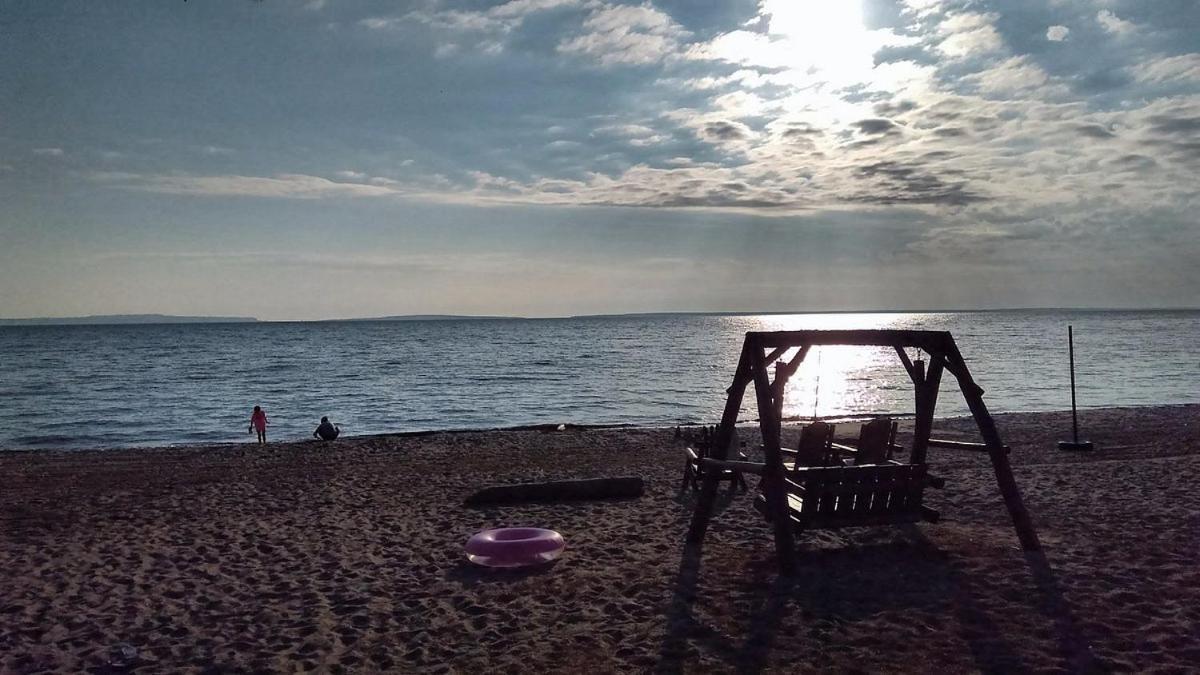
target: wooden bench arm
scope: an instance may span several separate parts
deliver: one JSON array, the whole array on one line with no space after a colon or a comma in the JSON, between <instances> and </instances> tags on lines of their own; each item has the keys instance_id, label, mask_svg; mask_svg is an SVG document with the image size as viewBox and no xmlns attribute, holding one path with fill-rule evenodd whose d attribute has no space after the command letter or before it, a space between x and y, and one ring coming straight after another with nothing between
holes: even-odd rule
<instances>
[{"instance_id":1,"label":"wooden bench arm","mask_svg":"<svg viewBox=\"0 0 1200 675\"><path fill-rule=\"evenodd\" d=\"M720 460L709 458L704 458L699 460L700 465L706 468L724 470L729 470L763 476L767 469L767 465L762 463L743 461Z\"/></svg>"},{"instance_id":2,"label":"wooden bench arm","mask_svg":"<svg viewBox=\"0 0 1200 675\"><path fill-rule=\"evenodd\" d=\"M987 452L987 444L980 443L930 438L928 441L928 447L937 447L942 448L967 450ZM1005 454L1009 454L1011 450L1009 446L1003 444L1002 449Z\"/></svg>"},{"instance_id":3,"label":"wooden bench arm","mask_svg":"<svg viewBox=\"0 0 1200 675\"><path fill-rule=\"evenodd\" d=\"M785 486L788 492L799 495L803 495L807 492L806 488L802 485L793 481L785 476L784 480Z\"/></svg>"},{"instance_id":4,"label":"wooden bench arm","mask_svg":"<svg viewBox=\"0 0 1200 675\"><path fill-rule=\"evenodd\" d=\"M834 450L854 456L858 454L858 450L856 447L840 443L831 443L831 446ZM906 450L905 446L893 443L890 447L892 452Z\"/></svg>"},{"instance_id":5,"label":"wooden bench arm","mask_svg":"<svg viewBox=\"0 0 1200 675\"><path fill-rule=\"evenodd\" d=\"M684 449L686 458L692 462L696 462L701 459L697 451L693 448L689 446ZM744 461L749 461L749 457L743 452L739 451L737 454L740 459Z\"/></svg>"}]
</instances>

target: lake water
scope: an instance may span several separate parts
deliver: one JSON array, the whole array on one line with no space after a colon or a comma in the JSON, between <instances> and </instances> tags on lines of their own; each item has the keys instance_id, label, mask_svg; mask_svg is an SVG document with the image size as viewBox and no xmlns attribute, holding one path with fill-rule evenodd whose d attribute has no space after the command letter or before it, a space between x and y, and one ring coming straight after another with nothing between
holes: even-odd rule
<instances>
[{"instance_id":1,"label":"lake water","mask_svg":"<svg viewBox=\"0 0 1200 675\"><path fill-rule=\"evenodd\" d=\"M0 448L84 448L245 441L251 406L261 404L270 418L269 440L307 439L322 414L351 434L561 423L664 425L717 421L746 331L810 328L902 328L952 331L992 412L1068 409L1067 325L1075 325L1079 407L1200 402L1200 311L1101 312L1007 311L1002 312L732 316L679 315L581 319L0 327L0 402ZM881 348L816 348L788 386L786 416L841 416L912 412L912 389L895 353ZM967 411L947 374L937 414L962 414ZM748 395L742 417L756 418L752 395Z\"/></svg>"}]
</instances>

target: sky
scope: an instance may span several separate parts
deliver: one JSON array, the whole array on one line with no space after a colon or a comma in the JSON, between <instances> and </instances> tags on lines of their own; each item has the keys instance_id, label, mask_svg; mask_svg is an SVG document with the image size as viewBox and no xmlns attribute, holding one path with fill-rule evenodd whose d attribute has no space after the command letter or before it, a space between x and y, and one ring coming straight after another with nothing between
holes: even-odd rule
<instances>
[{"instance_id":1,"label":"sky","mask_svg":"<svg viewBox=\"0 0 1200 675\"><path fill-rule=\"evenodd\" d=\"M0 317L151 313L305 319L436 313L540 316L659 311L788 311L1034 307L1200 307L1200 4L1190 0L653 0L376 1L372 0L132 0L125 2L5 0L0 15Z\"/></svg>"}]
</instances>

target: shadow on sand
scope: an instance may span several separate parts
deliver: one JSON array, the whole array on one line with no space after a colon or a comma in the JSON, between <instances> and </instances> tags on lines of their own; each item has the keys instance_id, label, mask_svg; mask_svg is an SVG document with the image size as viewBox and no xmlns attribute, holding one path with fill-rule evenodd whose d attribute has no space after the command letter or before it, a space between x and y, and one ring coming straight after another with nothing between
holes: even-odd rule
<instances>
[{"instance_id":1,"label":"shadow on sand","mask_svg":"<svg viewBox=\"0 0 1200 675\"><path fill-rule=\"evenodd\" d=\"M690 652L699 651L715 657L738 672L759 673L768 667L772 650L780 640L803 640L818 647L807 654L804 667L825 670L846 666L833 658L853 645L838 644L839 626L887 611L927 610L939 614L953 614L977 668L984 673L1023 672L1044 668L1045 664L1027 663L997 619L984 605L996 591L987 579L966 572L914 528L904 528L899 542L805 551L798 557L796 575L779 576L772 556L744 570L745 578L734 581L741 597L729 597L729 583L721 585L723 597L708 597L700 576L700 548L685 546L667 613L667 631L659 652L658 672L681 672ZM1026 553L1038 610L1051 621L1062 668L1075 673L1106 673L1108 669L1092 655L1045 556L1040 552ZM722 601L738 608L744 631L723 632L701 616L696 605L700 596L708 606ZM937 630L922 623L921 611L913 611L912 625L917 633ZM786 623L802 628L781 634L781 627ZM788 621L798 612L799 620Z\"/></svg>"}]
</instances>

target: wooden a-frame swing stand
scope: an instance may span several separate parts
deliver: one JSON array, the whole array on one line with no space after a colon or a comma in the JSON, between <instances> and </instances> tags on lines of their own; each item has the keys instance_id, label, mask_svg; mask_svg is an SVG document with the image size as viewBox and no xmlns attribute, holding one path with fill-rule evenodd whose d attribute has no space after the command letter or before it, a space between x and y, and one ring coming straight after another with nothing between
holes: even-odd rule
<instances>
[{"instance_id":1,"label":"wooden a-frame swing stand","mask_svg":"<svg viewBox=\"0 0 1200 675\"><path fill-rule=\"evenodd\" d=\"M719 469L731 469L761 475L765 511L773 527L780 572L790 575L794 569L795 555L793 539L796 521L789 509L789 491L797 487L787 479L781 446L781 430L784 387L813 346L826 345L877 346L893 348L910 376L915 389L915 420L909 464L923 466L930 445L987 451L991 460L997 482L1023 548L1030 552L1041 547L1009 465L1007 451L982 398L984 391L975 382L949 331L887 330L806 330L771 332L748 332L715 439L713 456L703 460L714 471L707 471L688 534L688 543L697 547L702 543L716 500ZM948 370L955 378L983 438L983 444L931 440L930 436L942 373ZM754 382L765 463L729 461L725 454L747 386ZM919 348L929 355L928 367L908 357L905 348ZM792 348L800 350L789 363L779 361ZM777 362L773 382L767 369Z\"/></svg>"}]
</instances>

